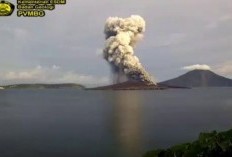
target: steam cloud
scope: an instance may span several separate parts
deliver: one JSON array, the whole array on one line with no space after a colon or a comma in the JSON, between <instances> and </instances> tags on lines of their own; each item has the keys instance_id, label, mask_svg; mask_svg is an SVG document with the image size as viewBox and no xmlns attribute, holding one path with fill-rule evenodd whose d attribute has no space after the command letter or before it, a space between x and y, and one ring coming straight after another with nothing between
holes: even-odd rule
<instances>
[{"instance_id":1,"label":"steam cloud","mask_svg":"<svg viewBox=\"0 0 232 157\"><path fill-rule=\"evenodd\" d=\"M146 71L140 62L138 58L134 54L134 47L139 39L141 39L145 30L145 22L143 18L137 15L132 15L132 16L128 18L110 17L106 20L105 28L104 33L105 33L106 41L105 47L103 51L104 55L104 57L109 63L112 67L113 73L119 76L117 77L119 78L123 75L127 77L127 79L131 80L135 80L144 82L148 84L155 84L155 83L150 76Z\"/></svg>"},{"instance_id":2,"label":"steam cloud","mask_svg":"<svg viewBox=\"0 0 232 157\"><path fill-rule=\"evenodd\" d=\"M211 70L211 67L205 64L200 65L202 64L195 64L197 65L192 65L183 67L182 69L185 70Z\"/></svg>"}]
</instances>

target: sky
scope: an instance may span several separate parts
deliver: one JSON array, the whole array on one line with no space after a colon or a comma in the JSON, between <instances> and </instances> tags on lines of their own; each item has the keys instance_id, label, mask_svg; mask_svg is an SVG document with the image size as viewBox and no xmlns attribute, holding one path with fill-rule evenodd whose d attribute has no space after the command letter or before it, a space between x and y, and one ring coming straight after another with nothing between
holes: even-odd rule
<instances>
[{"instance_id":1,"label":"sky","mask_svg":"<svg viewBox=\"0 0 232 157\"><path fill-rule=\"evenodd\" d=\"M80 83L89 86L108 84L111 82L111 76L109 64L102 57L102 52L105 42L103 30L106 19L111 16L128 17L131 15L140 15L146 20L146 29L143 40L139 42L135 49L135 53L139 58L145 68L158 82L173 78L197 67L206 67L219 74L232 79L232 0L173 0L173 1L161 0L67 0L67 4L58 6L52 11L46 11L46 16L41 18L33 18L17 17L15 12L11 17L0 17L0 84L25 83ZM8 0L15 4L16 0Z\"/></svg>"}]
</instances>

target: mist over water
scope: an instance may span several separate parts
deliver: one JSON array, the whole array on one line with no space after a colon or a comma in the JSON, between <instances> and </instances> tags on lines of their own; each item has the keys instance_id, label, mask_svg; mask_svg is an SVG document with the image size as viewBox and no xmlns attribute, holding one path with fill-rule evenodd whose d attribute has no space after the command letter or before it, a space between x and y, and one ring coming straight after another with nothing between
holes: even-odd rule
<instances>
[{"instance_id":1,"label":"mist over water","mask_svg":"<svg viewBox=\"0 0 232 157\"><path fill-rule=\"evenodd\" d=\"M192 141L197 138L198 134L203 131L224 130L231 128L232 124L232 97L231 99L232 88L198 88L200 89L182 90L146 91L85 91L69 89L51 90L8 90L0 91L0 156L9 157L21 156L26 157L70 157L83 156L88 157L99 156L122 157L139 157L148 150L155 148L165 148L175 144Z\"/></svg>"}]
</instances>

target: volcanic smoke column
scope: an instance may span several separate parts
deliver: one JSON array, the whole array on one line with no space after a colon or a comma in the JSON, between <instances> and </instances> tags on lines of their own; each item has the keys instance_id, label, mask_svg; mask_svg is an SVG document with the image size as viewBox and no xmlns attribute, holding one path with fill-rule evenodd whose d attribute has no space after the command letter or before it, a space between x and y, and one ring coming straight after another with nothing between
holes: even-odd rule
<instances>
[{"instance_id":1,"label":"volcanic smoke column","mask_svg":"<svg viewBox=\"0 0 232 157\"><path fill-rule=\"evenodd\" d=\"M104 53L104 58L108 61L112 68L113 73L119 76L117 77L119 78L124 75L126 76L128 80L135 80L144 82L148 84L156 84L151 78L142 65L139 60L134 54L134 47L137 41L143 37L143 34L145 30L145 22L143 18L137 15L132 15L132 16L128 18L110 17L106 20L105 28L104 33L105 33L106 41L105 47L103 51Z\"/></svg>"}]
</instances>

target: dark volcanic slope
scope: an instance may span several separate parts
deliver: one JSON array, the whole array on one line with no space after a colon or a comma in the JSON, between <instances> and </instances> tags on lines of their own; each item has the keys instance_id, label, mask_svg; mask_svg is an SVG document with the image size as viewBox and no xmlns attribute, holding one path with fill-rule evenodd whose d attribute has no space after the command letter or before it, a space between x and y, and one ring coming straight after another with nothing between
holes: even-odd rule
<instances>
[{"instance_id":1,"label":"dark volcanic slope","mask_svg":"<svg viewBox=\"0 0 232 157\"><path fill-rule=\"evenodd\" d=\"M160 83L161 84L172 86L176 86L191 87L228 87L232 86L232 80L216 74L214 72L207 70L194 70L185 74L173 79L165 81Z\"/></svg>"},{"instance_id":2,"label":"dark volcanic slope","mask_svg":"<svg viewBox=\"0 0 232 157\"><path fill-rule=\"evenodd\" d=\"M161 89L165 89L164 87L160 87L153 85L147 85L147 84L143 82L132 81L128 81L126 82L120 83L107 86L98 87L89 89L90 90L150 90Z\"/></svg>"},{"instance_id":3,"label":"dark volcanic slope","mask_svg":"<svg viewBox=\"0 0 232 157\"><path fill-rule=\"evenodd\" d=\"M86 89L89 90L160 90L172 88L185 88L183 87L174 86L158 85L160 84L156 85L149 85L143 82L132 81L129 81L121 83L105 86L93 88Z\"/></svg>"}]
</instances>

